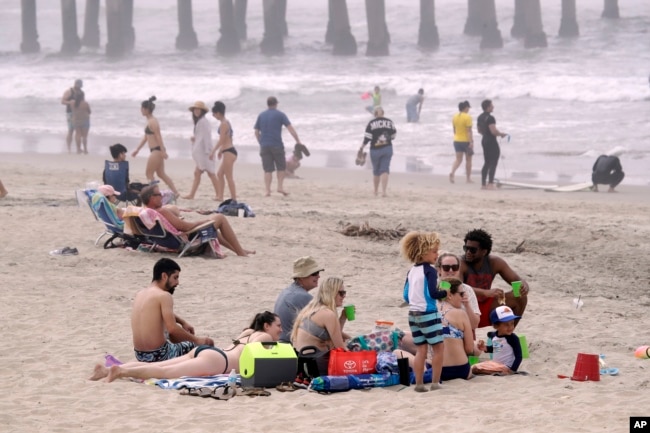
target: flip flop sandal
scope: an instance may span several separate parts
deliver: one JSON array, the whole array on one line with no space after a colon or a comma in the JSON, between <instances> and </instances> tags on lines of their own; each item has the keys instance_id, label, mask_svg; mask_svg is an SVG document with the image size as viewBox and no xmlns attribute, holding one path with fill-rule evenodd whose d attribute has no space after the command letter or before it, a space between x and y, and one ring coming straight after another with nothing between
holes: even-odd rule
<instances>
[{"instance_id":1,"label":"flip flop sandal","mask_svg":"<svg viewBox=\"0 0 650 433\"><path fill-rule=\"evenodd\" d=\"M271 394L270 392L262 388L248 388L243 390L242 395L244 395L252 397L261 396L270 396Z\"/></svg>"},{"instance_id":2,"label":"flip flop sandal","mask_svg":"<svg viewBox=\"0 0 650 433\"><path fill-rule=\"evenodd\" d=\"M281 392L291 392L296 391L296 389L292 383L288 382L283 382L277 386L276 387L277 390Z\"/></svg>"},{"instance_id":3,"label":"flip flop sandal","mask_svg":"<svg viewBox=\"0 0 650 433\"><path fill-rule=\"evenodd\" d=\"M202 396L200 393L201 389L205 389L203 388L185 388L180 391L180 395L197 396Z\"/></svg>"},{"instance_id":4,"label":"flip flop sandal","mask_svg":"<svg viewBox=\"0 0 650 433\"><path fill-rule=\"evenodd\" d=\"M619 369L617 368L603 368L605 369L600 369L600 374L603 375L611 375L613 376L618 375L619 371Z\"/></svg>"},{"instance_id":5,"label":"flip flop sandal","mask_svg":"<svg viewBox=\"0 0 650 433\"><path fill-rule=\"evenodd\" d=\"M219 386L213 389L209 396L209 397L220 400L228 400L236 395L236 389L230 386L226 385L227 386Z\"/></svg>"}]
</instances>

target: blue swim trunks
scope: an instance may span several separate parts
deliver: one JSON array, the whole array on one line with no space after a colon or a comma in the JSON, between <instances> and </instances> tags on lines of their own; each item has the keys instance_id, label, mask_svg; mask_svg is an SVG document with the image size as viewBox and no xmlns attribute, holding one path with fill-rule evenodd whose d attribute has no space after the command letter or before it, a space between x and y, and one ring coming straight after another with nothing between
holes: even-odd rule
<instances>
[{"instance_id":1,"label":"blue swim trunks","mask_svg":"<svg viewBox=\"0 0 650 433\"><path fill-rule=\"evenodd\" d=\"M179 357L190 352L195 346L194 342L186 341L178 343L172 343L167 341L160 347L152 351L141 351L134 349L136 359L141 362L158 362Z\"/></svg>"},{"instance_id":2,"label":"blue swim trunks","mask_svg":"<svg viewBox=\"0 0 650 433\"><path fill-rule=\"evenodd\" d=\"M443 330L440 313L438 312L423 312L409 311L408 319L413 338L414 344L419 345L426 344L433 345L442 343L444 339Z\"/></svg>"}]
</instances>

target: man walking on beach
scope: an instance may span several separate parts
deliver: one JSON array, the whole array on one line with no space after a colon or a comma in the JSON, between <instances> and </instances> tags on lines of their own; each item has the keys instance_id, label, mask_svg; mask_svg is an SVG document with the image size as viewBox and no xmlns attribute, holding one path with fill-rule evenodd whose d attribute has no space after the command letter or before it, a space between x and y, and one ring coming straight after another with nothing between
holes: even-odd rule
<instances>
[{"instance_id":1,"label":"man walking on beach","mask_svg":"<svg viewBox=\"0 0 650 433\"><path fill-rule=\"evenodd\" d=\"M481 174L482 189L495 189L494 180L496 169L500 155L500 148L496 137L504 137L508 135L500 131L496 128L496 121L492 114L494 106L491 100L487 99L480 104L484 112L477 118L477 130L482 136L482 146L484 154L484 163Z\"/></svg>"},{"instance_id":2,"label":"man walking on beach","mask_svg":"<svg viewBox=\"0 0 650 433\"><path fill-rule=\"evenodd\" d=\"M213 346L214 342L210 337L195 337L193 326L179 316L174 313L172 296L179 283L180 266L174 261L166 257L157 261L153 269L153 280L150 286L137 292L132 307L131 322L135 355L137 360L143 362L155 362L175 358L186 354L196 346L203 344Z\"/></svg>"},{"instance_id":3,"label":"man walking on beach","mask_svg":"<svg viewBox=\"0 0 650 433\"><path fill-rule=\"evenodd\" d=\"M270 197L271 193L272 173L277 170L277 177L278 187L277 191L285 196L289 194L283 189L283 182L286 175L286 159L284 145L282 139L282 126L285 126L296 142L296 144L300 144L299 137L285 113L277 109L278 101L276 97L270 96L267 100L268 109L259 114L254 127L255 131L255 135L260 145L260 154L264 171L265 195Z\"/></svg>"},{"instance_id":4,"label":"man walking on beach","mask_svg":"<svg viewBox=\"0 0 650 433\"><path fill-rule=\"evenodd\" d=\"M465 234L463 249L465 253L462 257L460 269L460 276L463 282L471 286L476 293L481 313L478 327L490 326L490 311L500 305L506 304L513 310L515 315L522 316L527 304L527 295L529 291L529 287L526 281L522 280L516 272L512 270L505 260L491 254L492 242L491 235L481 229L475 229ZM514 281L521 281L520 297L515 297L512 292L505 293L502 289L492 288L492 283L497 273L508 285Z\"/></svg>"},{"instance_id":5,"label":"man walking on beach","mask_svg":"<svg viewBox=\"0 0 650 433\"><path fill-rule=\"evenodd\" d=\"M74 86L66 90L62 96L61 103L66 106L66 115L68 130L66 141L68 152L71 152L71 145L73 136L74 128L72 120L72 106L75 100L75 96L82 92L83 83L81 79L77 79L74 83Z\"/></svg>"},{"instance_id":6,"label":"man walking on beach","mask_svg":"<svg viewBox=\"0 0 650 433\"><path fill-rule=\"evenodd\" d=\"M317 287L319 282L320 272L324 271L310 255L296 259L293 263L293 282L279 294L274 307L274 313L279 316L282 326L282 332L280 337L280 341L285 342L290 342L290 337L297 315L313 298L309 291Z\"/></svg>"},{"instance_id":7,"label":"man walking on beach","mask_svg":"<svg viewBox=\"0 0 650 433\"><path fill-rule=\"evenodd\" d=\"M453 116L452 123L454 135L454 146L456 157L449 175L449 179L451 183L455 183L455 172L461 164L465 154L466 162L466 171L467 183L471 183L472 156L474 153L473 146L472 119L468 112L471 107L468 101L463 101L458 104L459 112Z\"/></svg>"}]
</instances>

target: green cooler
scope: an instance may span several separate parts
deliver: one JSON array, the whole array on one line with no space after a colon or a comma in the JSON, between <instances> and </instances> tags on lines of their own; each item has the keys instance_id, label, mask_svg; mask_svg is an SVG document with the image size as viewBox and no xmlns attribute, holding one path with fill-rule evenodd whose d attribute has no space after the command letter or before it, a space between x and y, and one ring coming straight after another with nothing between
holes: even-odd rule
<instances>
[{"instance_id":1,"label":"green cooler","mask_svg":"<svg viewBox=\"0 0 650 433\"><path fill-rule=\"evenodd\" d=\"M296 377L298 358L291 344L287 343L267 343L255 342L246 344L240 357L239 366L242 387L274 387L284 382L293 382Z\"/></svg>"}]
</instances>

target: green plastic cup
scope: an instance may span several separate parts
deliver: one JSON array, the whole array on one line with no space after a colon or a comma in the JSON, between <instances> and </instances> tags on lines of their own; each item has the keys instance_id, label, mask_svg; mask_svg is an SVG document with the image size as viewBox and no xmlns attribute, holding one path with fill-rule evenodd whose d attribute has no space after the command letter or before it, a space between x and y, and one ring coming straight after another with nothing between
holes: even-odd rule
<instances>
[{"instance_id":1,"label":"green plastic cup","mask_svg":"<svg viewBox=\"0 0 650 433\"><path fill-rule=\"evenodd\" d=\"M525 335L518 335L521 347L522 354L522 358L529 358L529 352L527 340Z\"/></svg>"},{"instance_id":2,"label":"green plastic cup","mask_svg":"<svg viewBox=\"0 0 650 433\"><path fill-rule=\"evenodd\" d=\"M479 361L479 357L477 356L468 356L468 361L470 365L473 365L478 363Z\"/></svg>"},{"instance_id":3,"label":"green plastic cup","mask_svg":"<svg viewBox=\"0 0 650 433\"><path fill-rule=\"evenodd\" d=\"M440 281L440 285L439 283L441 289L448 291L451 289L451 285L450 282L446 281Z\"/></svg>"},{"instance_id":4,"label":"green plastic cup","mask_svg":"<svg viewBox=\"0 0 650 433\"><path fill-rule=\"evenodd\" d=\"M514 297L520 297L521 295L520 291L522 283L521 281L513 281L511 284Z\"/></svg>"},{"instance_id":5,"label":"green plastic cup","mask_svg":"<svg viewBox=\"0 0 650 433\"><path fill-rule=\"evenodd\" d=\"M353 305L346 305L345 307L344 305L344 310L346 317L348 321L354 321L355 319L356 314L355 313L355 306Z\"/></svg>"}]
</instances>

